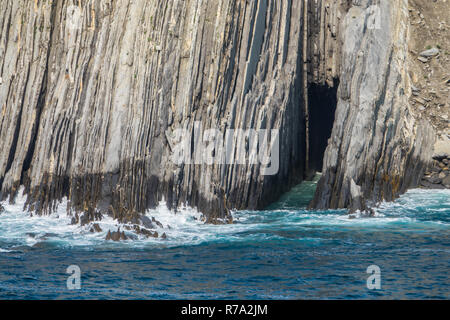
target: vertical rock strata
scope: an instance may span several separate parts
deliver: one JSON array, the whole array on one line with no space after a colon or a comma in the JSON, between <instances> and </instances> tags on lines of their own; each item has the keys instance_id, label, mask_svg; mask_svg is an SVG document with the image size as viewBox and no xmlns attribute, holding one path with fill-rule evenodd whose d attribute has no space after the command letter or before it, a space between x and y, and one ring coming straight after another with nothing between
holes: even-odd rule
<instances>
[{"instance_id":1,"label":"vertical rock strata","mask_svg":"<svg viewBox=\"0 0 450 320\"><path fill-rule=\"evenodd\" d=\"M342 24L342 53L340 82L335 120L331 138L324 157L323 173L312 207L319 208L338 208L365 209L366 203L373 204L382 200L392 200L410 187L417 186L431 158L435 135L430 123L423 121L416 121L412 115L408 101L411 91L411 85L407 70L408 38L408 0L398 1L354 1L359 3L351 7ZM372 7L375 3L379 12L375 14Z\"/></svg>"},{"instance_id":2,"label":"vertical rock strata","mask_svg":"<svg viewBox=\"0 0 450 320\"><path fill-rule=\"evenodd\" d=\"M417 183L426 164L422 156L432 144L432 130L426 124L416 123L408 111L407 95L410 87L405 70L407 27L406 1L378 1L383 21L381 29L367 29L372 1L314 0L169 0L96 0L78 1L48 0L3 0L0 4L0 197L14 195L20 185L25 185L30 209L43 213L50 211L58 199L68 196L70 210L85 211L97 208L119 219L127 219L164 199L172 209L187 203L205 213L211 223L218 218L227 218L229 209L262 208L307 176L309 121L308 88L312 83L333 87L339 78L338 102L332 136L325 155L324 171L313 206L319 208L355 206L356 199L390 199ZM172 161L177 130L182 129L193 141L211 127L224 134L231 129L279 129L280 149L279 172L275 175L261 175L261 164L178 164ZM235 134L232 143L234 151L243 150L249 155L248 138Z\"/></svg>"}]
</instances>

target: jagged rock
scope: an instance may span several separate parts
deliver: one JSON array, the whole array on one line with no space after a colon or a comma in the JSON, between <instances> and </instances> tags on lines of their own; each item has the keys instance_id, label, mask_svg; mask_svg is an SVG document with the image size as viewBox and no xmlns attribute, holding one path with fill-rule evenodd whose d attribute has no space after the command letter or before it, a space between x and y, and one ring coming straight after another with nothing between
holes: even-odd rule
<instances>
[{"instance_id":1,"label":"jagged rock","mask_svg":"<svg viewBox=\"0 0 450 320\"><path fill-rule=\"evenodd\" d=\"M0 214L4 213L5 211L5 209L1 203L0 205Z\"/></svg>"},{"instance_id":2,"label":"jagged rock","mask_svg":"<svg viewBox=\"0 0 450 320\"><path fill-rule=\"evenodd\" d=\"M166 233L163 233L161 237L163 239L167 239L167 237Z\"/></svg>"},{"instance_id":3,"label":"jagged rock","mask_svg":"<svg viewBox=\"0 0 450 320\"><path fill-rule=\"evenodd\" d=\"M79 223L79 217L78 213L74 213L76 214L71 218L71 223L69 224L74 225L75 225Z\"/></svg>"},{"instance_id":4,"label":"jagged rock","mask_svg":"<svg viewBox=\"0 0 450 320\"><path fill-rule=\"evenodd\" d=\"M98 223L94 223L96 224L93 224L90 230L91 233L95 233L94 232L98 233L102 232L102 230L99 224Z\"/></svg>"},{"instance_id":5,"label":"jagged rock","mask_svg":"<svg viewBox=\"0 0 450 320\"><path fill-rule=\"evenodd\" d=\"M408 110L408 97L405 93L409 85L408 64L404 54L408 51L407 32L409 15L407 1L379 1L380 14L383 19L383 27L366 32L363 27L371 13L365 10L372 5L373 1L362 1L352 7L343 19L341 30L342 48L341 73L334 127L325 153L322 176L318 184L315 197L310 207L322 209L333 208L348 208L355 205L363 205L359 194L351 193L349 179L353 179L359 185L361 194L365 201L376 203L382 200L392 200L409 188L418 186L426 169L431 161L430 156L435 139L434 130L428 121L415 119ZM362 60L360 52L365 56Z\"/></svg>"},{"instance_id":6,"label":"jagged rock","mask_svg":"<svg viewBox=\"0 0 450 320\"><path fill-rule=\"evenodd\" d=\"M116 242L122 240L126 240L128 239L124 232L123 231L121 232L119 227L118 231L114 232L112 232L109 230L106 236L105 240L109 240L116 241Z\"/></svg>"},{"instance_id":7,"label":"jagged rock","mask_svg":"<svg viewBox=\"0 0 450 320\"><path fill-rule=\"evenodd\" d=\"M147 237L147 238L152 237L158 238L158 234L157 232L153 232L147 229L141 227L137 225L134 226L134 231L139 235L143 235Z\"/></svg>"},{"instance_id":8,"label":"jagged rock","mask_svg":"<svg viewBox=\"0 0 450 320\"><path fill-rule=\"evenodd\" d=\"M157 0L131 0L74 2L61 0L47 1L0 1L0 32L2 76L0 95L0 189L1 195L14 194L21 183L26 184L29 206L40 213L51 211L55 201L68 197L70 209L79 212L100 208L121 221L155 207L164 197L170 209L189 203L207 216L206 221L229 221L230 209L261 209L322 167L322 151L314 148L329 141L326 132L332 131L323 163L323 173L312 208L342 208L365 202L352 198L348 181L352 178L360 187L363 198L369 200L391 200L410 187L417 186L428 163L435 134L427 123L415 120L408 110L407 47L408 1L278 0L250 1L226 0L166 1L162 7ZM222 136L232 128L276 129L280 143L278 170L272 175L264 175L263 164L180 164L173 161L176 131L182 129L186 137L202 136L209 128L217 128ZM233 147L249 156L248 139L238 134L230 139ZM378 7L383 26L378 28L373 6ZM194 159L206 154L202 148L194 152Z\"/></svg>"},{"instance_id":9,"label":"jagged rock","mask_svg":"<svg viewBox=\"0 0 450 320\"><path fill-rule=\"evenodd\" d=\"M163 227L162 223L158 221L153 217L152 218L152 222L154 222L158 227L163 228Z\"/></svg>"}]
</instances>

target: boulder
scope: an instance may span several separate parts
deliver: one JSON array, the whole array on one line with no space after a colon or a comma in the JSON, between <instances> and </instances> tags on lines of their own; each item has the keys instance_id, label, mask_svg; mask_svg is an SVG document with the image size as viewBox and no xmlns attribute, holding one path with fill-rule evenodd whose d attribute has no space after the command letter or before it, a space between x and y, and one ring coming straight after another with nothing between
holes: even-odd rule
<instances>
[{"instance_id":1,"label":"boulder","mask_svg":"<svg viewBox=\"0 0 450 320\"><path fill-rule=\"evenodd\" d=\"M440 175L433 175L427 178L424 179L426 180L432 184L440 184L442 180L439 176Z\"/></svg>"},{"instance_id":2,"label":"boulder","mask_svg":"<svg viewBox=\"0 0 450 320\"><path fill-rule=\"evenodd\" d=\"M114 232L112 232L109 230L106 236L105 240L109 240L116 241L116 242L122 240L126 240L128 239L124 232L123 231L121 232L119 227L118 231Z\"/></svg>"},{"instance_id":3,"label":"boulder","mask_svg":"<svg viewBox=\"0 0 450 320\"><path fill-rule=\"evenodd\" d=\"M446 188L450 188L450 175L446 176L442 181L442 183Z\"/></svg>"},{"instance_id":4,"label":"boulder","mask_svg":"<svg viewBox=\"0 0 450 320\"><path fill-rule=\"evenodd\" d=\"M145 228L149 229L153 229L154 228L154 224L153 226L151 219L144 215L141 215L140 219L141 223Z\"/></svg>"},{"instance_id":5,"label":"boulder","mask_svg":"<svg viewBox=\"0 0 450 320\"><path fill-rule=\"evenodd\" d=\"M94 223L96 224L93 224L90 230L91 233L95 233L94 232L98 233L102 232L102 230L98 223Z\"/></svg>"},{"instance_id":6,"label":"boulder","mask_svg":"<svg viewBox=\"0 0 450 320\"><path fill-rule=\"evenodd\" d=\"M419 55L422 57L433 57L439 54L439 49L435 47L432 48L424 51L422 51Z\"/></svg>"},{"instance_id":7,"label":"boulder","mask_svg":"<svg viewBox=\"0 0 450 320\"><path fill-rule=\"evenodd\" d=\"M443 189L446 188L442 185L440 184L434 184L425 180L422 180L421 185L423 187L427 189Z\"/></svg>"},{"instance_id":8,"label":"boulder","mask_svg":"<svg viewBox=\"0 0 450 320\"><path fill-rule=\"evenodd\" d=\"M79 220L80 221L80 225L83 226L89 223L89 217L88 213L82 213Z\"/></svg>"},{"instance_id":9,"label":"boulder","mask_svg":"<svg viewBox=\"0 0 450 320\"><path fill-rule=\"evenodd\" d=\"M153 216L152 218L152 222L154 222L158 227L163 228L162 222L161 224L159 221L157 221Z\"/></svg>"}]
</instances>

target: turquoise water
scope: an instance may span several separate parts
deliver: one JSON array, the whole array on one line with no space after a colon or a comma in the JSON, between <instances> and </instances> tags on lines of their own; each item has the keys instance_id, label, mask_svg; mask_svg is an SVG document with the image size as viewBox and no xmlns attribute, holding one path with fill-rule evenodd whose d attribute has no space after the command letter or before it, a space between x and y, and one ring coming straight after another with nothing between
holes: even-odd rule
<instances>
[{"instance_id":1,"label":"turquoise water","mask_svg":"<svg viewBox=\"0 0 450 320\"><path fill-rule=\"evenodd\" d=\"M342 211L313 212L304 209L312 195L316 184L312 182L297 187L265 212L233 212L236 224L220 226L205 225L199 222L200 214L194 210L186 208L176 214L170 213L162 203L159 208L148 212L149 217L153 216L163 223L169 239L137 239L120 243L104 242L106 231L118 227L114 221L105 218L101 223L103 233L93 234L86 228L69 225L70 220L64 213L64 202L59 212L44 218L32 217L22 211L24 199L20 196L14 205L5 204L6 212L0 216L0 299L337 299L450 299L450 194L449 190L412 190L393 203L383 203L376 210L376 217L351 219ZM73 291L66 289L66 268L71 265L78 265L81 270L81 289ZM378 265L381 271L381 290L368 290L366 283L369 276L366 271L369 265Z\"/></svg>"}]
</instances>

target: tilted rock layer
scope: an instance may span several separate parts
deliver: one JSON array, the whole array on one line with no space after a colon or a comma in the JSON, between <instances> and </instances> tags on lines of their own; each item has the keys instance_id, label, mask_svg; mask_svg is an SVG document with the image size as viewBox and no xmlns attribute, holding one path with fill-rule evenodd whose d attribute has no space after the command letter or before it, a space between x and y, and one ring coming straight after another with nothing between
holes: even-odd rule
<instances>
[{"instance_id":1,"label":"tilted rock layer","mask_svg":"<svg viewBox=\"0 0 450 320\"><path fill-rule=\"evenodd\" d=\"M230 209L262 208L310 175L310 112L314 106L308 103L308 90L312 84L332 88L340 81L334 126L323 164L323 174L313 205L318 208L351 207L364 208L366 200L390 200L418 182L429 161L422 155L429 153L434 141L433 130L425 122L417 123L409 111L408 94L411 89L405 67L408 30L407 1L369 0L256 0L252 1L232 0L99 0L77 1L47 0L1 0L0 5L0 191L2 198L16 193L20 185L25 185L30 209L43 213L51 210L56 201L67 195L70 210L83 211L98 208L120 219L128 219L163 200L172 208L187 204L205 213L210 221L227 218ZM195 130L203 131L212 128L224 133L231 129L279 129L279 169L275 175L262 175L260 164L180 164L172 161L175 131L182 129L195 140ZM250 151L246 137L238 135L231 140L234 150ZM381 14L381 28L374 28L374 15Z\"/></svg>"}]
</instances>

